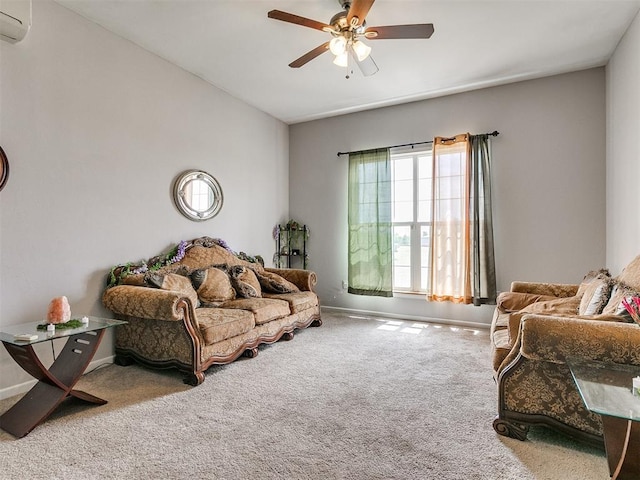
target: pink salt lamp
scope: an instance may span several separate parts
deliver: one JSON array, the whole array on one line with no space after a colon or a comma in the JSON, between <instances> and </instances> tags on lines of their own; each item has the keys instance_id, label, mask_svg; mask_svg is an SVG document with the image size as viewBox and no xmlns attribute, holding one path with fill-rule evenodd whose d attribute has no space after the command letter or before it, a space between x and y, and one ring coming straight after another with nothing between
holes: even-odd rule
<instances>
[{"instance_id":1,"label":"pink salt lamp","mask_svg":"<svg viewBox=\"0 0 640 480\"><path fill-rule=\"evenodd\" d=\"M66 296L57 297L52 299L49 305L47 316L47 322L53 324L57 324L64 323L70 320L71 316L71 311L70 306L68 300Z\"/></svg>"}]
</instances>

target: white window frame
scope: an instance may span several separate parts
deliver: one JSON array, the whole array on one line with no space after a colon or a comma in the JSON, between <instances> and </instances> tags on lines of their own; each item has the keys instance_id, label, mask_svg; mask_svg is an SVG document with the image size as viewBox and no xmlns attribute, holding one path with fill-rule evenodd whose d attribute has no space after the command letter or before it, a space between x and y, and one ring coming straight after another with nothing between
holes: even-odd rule
<instances>
[{"instance_id":1,"label":"white window frame","mask_svg":"<svg viewBox=\"0 0 640 480\"><path fill-rule=\"evenodd\" d=\"M392 221L392 225L394 234L394 251L395 249L395 227L404 227L408 226L410 229L410 241L411 245L410 250L410 275L411 279L409 288L396 286L395 275L395 264L393 268L394 272L392 286L394 292L401 293L411 293L426 294L428 289L428 279L427 277L426 288L422 288L421 283L422 271L421 252L422 246L421 231L423 227L430 228L431 224L431 218L427 221L418 221L419 197L419 157L428 156L432 159L432 144L426 144L418 147L406 147L392 148L390 152L390 158L392 163L400 158L397 157L405 158L409 156L413 158L413 219L410 221ZM392 175L392 202L395 202L395 181ZM394 167L391 172L395 172Z\"/></svg>"}]
</instances>

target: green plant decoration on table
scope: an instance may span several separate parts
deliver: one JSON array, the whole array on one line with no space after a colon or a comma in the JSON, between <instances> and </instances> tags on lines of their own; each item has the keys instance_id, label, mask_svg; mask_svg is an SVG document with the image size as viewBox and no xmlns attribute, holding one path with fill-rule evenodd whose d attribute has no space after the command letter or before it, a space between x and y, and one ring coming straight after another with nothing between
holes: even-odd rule
<instances>
[{"instance_id":1,"label":"green plant decoration on table","mask_svg":"<svg viewBox=\"0 0 640 480\"><path fill-rule=\"evenodd\" d=\"M82 321L77 319L72 319L68 321L63 323L54 324L56 329L61 329L60 330L80 328L84 325ZM45 324L37 324L37 330L47 330L48 324L44 323Z\"/></svg>"}]
</instances>

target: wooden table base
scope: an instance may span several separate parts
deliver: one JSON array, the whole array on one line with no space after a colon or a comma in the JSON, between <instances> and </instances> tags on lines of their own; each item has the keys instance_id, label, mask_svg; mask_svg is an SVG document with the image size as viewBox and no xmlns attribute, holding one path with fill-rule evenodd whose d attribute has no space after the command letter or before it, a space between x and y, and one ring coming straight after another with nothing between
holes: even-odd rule
<instances>
[{"instance_id":1,"label":"wooden table base","mask_svg":"<svg viewBox=\"0 0 640 480\"><path fill-rule=\"evenodd\" d=\"M640 424L634 421L605 415L601 415L603 423L604 437L609 469L612 480L638 480L640 477L640 457L638 454L640 447Z\"/></svg>"},{"instance_id":2,"label":"wooden table base","mask_svg":"<svg viewBox=\"0 0 640 480\"><path fill-rule=\"evenodd\" d=\"M69 396L91 403L102 405L108 402L82 391L72 389L80 378L96 353L105 330L101 330L85 332L70 336L63 349L49 369L42 365L31 344L22 346L4 342L4 346L12 357L25 371L38 380L37 384L14 405L0 417L0 428L19 438L23 437L52 414L58 405Z\"/></svg>"}]
</instances>

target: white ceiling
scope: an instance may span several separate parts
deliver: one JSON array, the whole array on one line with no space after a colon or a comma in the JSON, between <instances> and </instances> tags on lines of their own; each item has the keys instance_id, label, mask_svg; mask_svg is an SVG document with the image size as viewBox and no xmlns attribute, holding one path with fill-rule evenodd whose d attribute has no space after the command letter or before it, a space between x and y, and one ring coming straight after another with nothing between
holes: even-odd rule
<instances>
[{"instance_id":1,"label":"white ceiling","mask_svg":"<svg viewBox=\"0 0 640 480\"><path fill-rule=\"evenodd\" d=\"M288 63L331 38L328 33L267 18L267 11L277 9L326 23L341 9L338 0L55 0L61 4L205 80L215 86L289 124L346 113L512 82L605 65L620 39L640 8L640 0L558 0L552 1L486 0L377 0L367 16L368 26L420 23L434 23L435 31L430 40L377 40L368 42L380 71L371 77L364 77L357 71L349 80L345 79L346 70L332 64L333 56L327 52L299 69L290 69Z\"/></svg>"}]
</instances>

